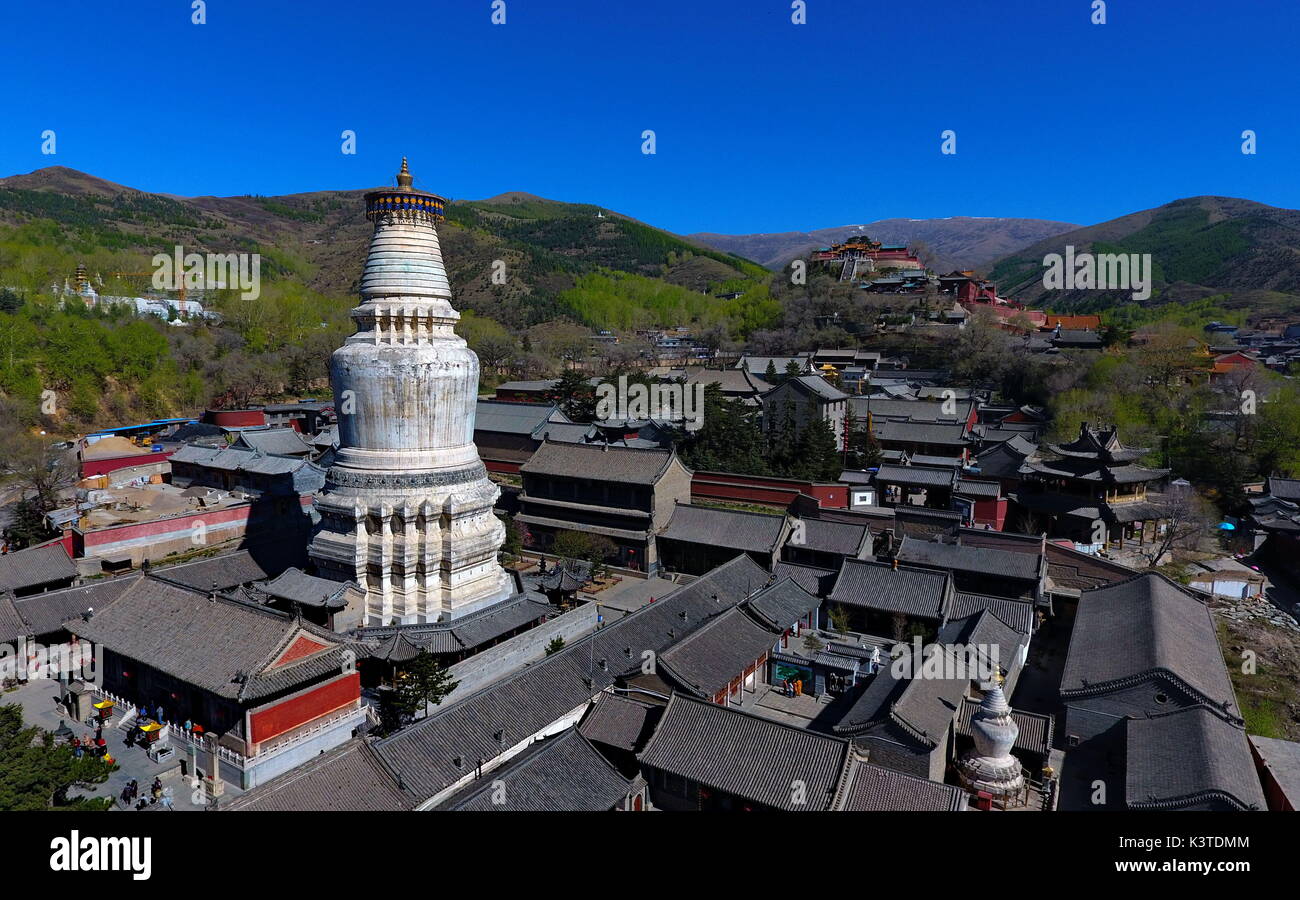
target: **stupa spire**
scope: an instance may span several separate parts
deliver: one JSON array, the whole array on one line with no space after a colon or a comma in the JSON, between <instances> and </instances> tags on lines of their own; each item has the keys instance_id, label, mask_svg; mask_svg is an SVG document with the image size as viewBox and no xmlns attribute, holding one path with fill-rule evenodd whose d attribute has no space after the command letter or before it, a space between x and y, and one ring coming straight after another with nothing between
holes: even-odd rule
<instances>
[{"instance_id":1,"label":"stupa spire","mask_svg":"<svg viewBox=\"0 0 1300 900\"><path fill-rule=\"evenodd\" d=\"M403 156L400 170L397 176L397 184L400 189L410 190L413 185L413 177L409 170L407 157Z\"/></svg>"}]
</instances>

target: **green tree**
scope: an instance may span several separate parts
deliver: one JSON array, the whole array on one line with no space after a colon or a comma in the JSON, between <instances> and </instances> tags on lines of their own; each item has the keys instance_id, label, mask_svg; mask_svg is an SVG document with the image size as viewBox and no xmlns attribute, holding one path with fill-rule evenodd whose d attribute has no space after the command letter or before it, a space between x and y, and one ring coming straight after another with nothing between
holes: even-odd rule
<instances>
[{"instance_id":1,"label":"green tree","mask_svg":"<svg viewBox=\"0 0 1300 900\"><path fill-rule=\"evenodd\" d=\"M837 481L842 469L842 461L837 439L828 420L818 417L811 420L800 433L795 446L795 461L792 467L792 475L814 481Z\"/></svg>"},{"instance_id":2,"label":"green tree","mask_svg":"<svg viewBox=\"0 0 1300 900\"><path fill-rule=\"evenodd\" d=\"M570 530L561 530L557 535L551 548L551 552L565 559L585 562L590 565L589 577L594 578L598 577L606 570L605 560L617 553L617 547L608 537Z\"/></svg>"},{"instance_id":3,"label":"green tree","mask_svg":"<svg viewBox=\"0 0 1300 900\"><path fill-rule=\"evenodd\" d=\"M505 526L505 539L502 549L509 559L516 559L521 555L523 547L522 542L522 534L513 516L505 515L502 520Z\"/></svg>"},{"instance_id":4,"label":"green tree","mask_svg":"<svg viewBox=\"0 0 1300 900\"><path fill-rule=\"evenodd\" d=\"M572 369L566 369L546 396L549 401L557 404L562 412L574 422L587 423L592 422L596 416L596 392L582 372Z\"/></svg>"},{"instance_id":5,"label":"green tree","mask_svg":"<svg viewBox=\"0 0 1300 900\"><path fill-rule=\"evenodd\" d=\"M75 789L90 789L105 782L110 774L118 768L116 764L108 764L100 757L87 754L78 759L69 746L57 744L53 734L37 727L24 727L21 705L10 704L0 707L0 800L0 811L67 809L82 811L106 810L114 804L112 798L69 797L69 792Z\"/></svg>"},{"instance_id":6,"label":"green tree","mask_svg":"<svg viewBox=\"0 0 1300 900\"><path fill-rule=\"evenodd\" d=\"M34 498L24 498L13 505L11 512L12 518L10 524L4 529L4 539L10 550L19 550L42 542L58 536L58 532L51 529L46 525L45 515Z\"/></svg>"},{"instance_id":7,"label":"green tree","mask_svg":"<svg viewBox=\"0 0 1300 900\"><path fill-rule=\"evenodd\" d=\"M697 471L717 471L755 475L767 474L769 469L766 457L764 439L755 421L755 413L740 402L726 398L715 382L705 386L701 428L693 432L689 432L678 448L685 465Z\"/></svg>"},{"instance_id":8,"label":"green tree","mask_svg":"<svg viewBox=\"0 0 1300 900\"><path fill-rule=\"evenodd\" d=\"M848 610L841 604L835 604L830 608L829 615L832 626L839 635L843 636L847 635L850 629L850 616Z\"/></svg>"},{"instance_id":9,"label":"green tree","mask_svg":"<svg viewBox=\"0 0 1300 900\"><path fill-rule=\"evenodd\" d=\"M546 645L546 655L548 656L553 655L563 649L566 645L564 638L561 636L556 636Z\"/></svg>"},{"instance_id":10,"label":"green tree","mask_svg":"<svg viewBox=\"0 0 1300 900\"><path fill-rule=\"evenodd\" d=\"M453 679L448 671L432 654L423 650L407 664L399 674L395 686L394 705L405 723L420 717L428 704L436 706L461 683Z\"/></svg>"}]
</instances>

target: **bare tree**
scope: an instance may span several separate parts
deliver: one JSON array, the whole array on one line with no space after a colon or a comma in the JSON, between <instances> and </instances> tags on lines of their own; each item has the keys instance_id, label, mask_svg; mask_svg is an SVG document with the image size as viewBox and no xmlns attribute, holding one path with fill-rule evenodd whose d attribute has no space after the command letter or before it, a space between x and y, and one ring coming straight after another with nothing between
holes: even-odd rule
<instances>
[{"instance_id":1,"label":"bare tree","mask_svg":"<svg viewBox=\"0 0 1300 900\"><path fill-rule=\"evenodd\" d=\"M4 467L12 473L24 496L34 500L41 512L48 512L58 507L62 492L72 485L76 477L76 469L67 452L53 450L45 441L22 430L6 428L0 439L0 455L4 460Z\"/></svg>"},{"instance_id":2,"label":"bare tree","mask_svg":"<svg viewBox=\"0 0 1300 900\"><path fill-rule=\"evenodd\" d=\"M1204 539L1209 536L1215 519L1212 506L1189 485L1172 485L1155 504L1160 511L1160 517L1164 522L1164 533L1157 535L1156 541L1142 554L1151 567L1158 566L1167 553L1177 554L1197 550Z\"/></svg>"}]
</instances>

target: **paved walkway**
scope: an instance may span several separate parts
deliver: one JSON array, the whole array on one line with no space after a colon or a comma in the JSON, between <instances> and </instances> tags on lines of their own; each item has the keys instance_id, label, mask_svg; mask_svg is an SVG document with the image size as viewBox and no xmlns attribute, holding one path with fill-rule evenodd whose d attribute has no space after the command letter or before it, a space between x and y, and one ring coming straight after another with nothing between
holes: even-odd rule
<instances>
[{"instance_id":1,"label":"paved walkway","mask_svg":"<svg viewBox=\"0 0 1300 900\"><path fill-rule=\"evenodd\" d=\"M165 790L170 788L175 811L192 811L204 808L202 802L196 803L194 797L196 792L189 779L181 775L182 745L174 745L178 752L167 762L155 763L141 746L126 747L126 733L117 728L122 714L116 714L102 732L110 754L118 764L118 770L111 774L106 782L74 796L118 798L123 788L133 778L139 783L140 796L148 798L150 786L155 778L160 779ZM94 729L81 722L74 721L55 701L59 693L58 682L47 679L37 679L0 695L0 704L20 703L25 723L54 732L63 722L83 741L94 738ZM227 783L223 802L242 792Z\"/></svg>"}]
</instances>

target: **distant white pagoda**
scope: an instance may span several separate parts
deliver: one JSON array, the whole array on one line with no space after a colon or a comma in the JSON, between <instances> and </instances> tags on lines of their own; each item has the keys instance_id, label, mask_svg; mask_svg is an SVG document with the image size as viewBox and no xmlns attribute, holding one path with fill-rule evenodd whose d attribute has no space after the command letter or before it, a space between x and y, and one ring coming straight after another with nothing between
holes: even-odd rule
<instances>
[{"instance_id":1,"label":"distant white pagoda","mask_svg":"<svg viewBox=\"0 0 1300 900\"><path fill-rule=\"evenodd\" d=\"M453 329L459 315L450 304L451 294L434 223L443 219L444 198L415 189L404 157L396 187L366 193L366 215L375 225L360 286L362 303L350 312L357 329L331 357L330 371L339 426L339 449L315 504L322 520L308 550L320 576L356 582L366 593L366 625L420 624L448 620L485 608L512 595L513 582L496 560L505 529L492 510L500 490L490 481L473 442L479 371L478 359Z\"/></svg>"}]
</instances>

